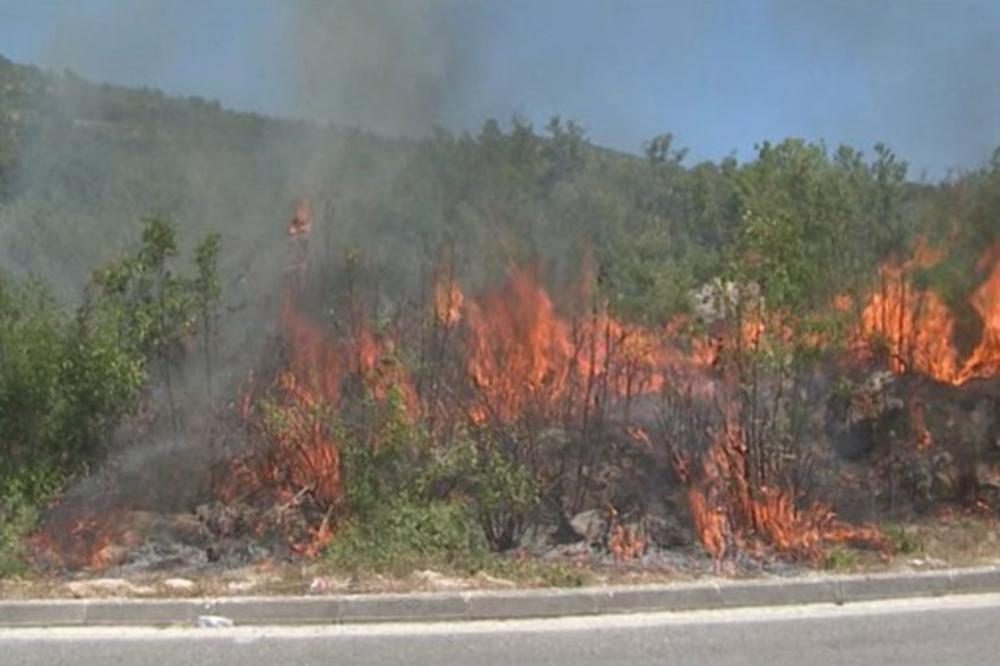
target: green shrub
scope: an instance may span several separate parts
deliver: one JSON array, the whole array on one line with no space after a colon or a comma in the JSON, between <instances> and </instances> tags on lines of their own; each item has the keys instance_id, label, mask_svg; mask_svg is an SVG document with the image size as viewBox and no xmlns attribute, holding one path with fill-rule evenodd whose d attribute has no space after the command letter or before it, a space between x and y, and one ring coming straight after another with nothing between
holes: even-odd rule
<instances>
[{"instance_id":1,"label":"green shrub","mask_svg":"<svg viewBox=\"0 0 1000 666\"><path fill-rule=\"evenodd\" d=\"M919 555L924 552L924 542L916 535L908 531L903 527L896 524L885 529L884 532L894 553L907 556Z\"/></svg>"},{"instance_id":2,"label":"green shrub","mask_svg":"<svg viewBox=\"0 0 1000 666\"><path fill-rule=\"evenodd\" d=\"M393 503L402 496L420 497L425 474L430 464L430 441L423 429L408 417L400 391L392 389L384 400L376 400L371 394L365 397L352 423L348 426L340 424L335 428L341 448L341 466L345 500L351 514L363 518L388 503Z\"/></svg>"},{"instance_id":3,"label":"green shrub","mask_svg":"<svg viewBox=\"0 0 1000 666\"><path fill-rule=\"evenodd\" d=\"M23 573L27 568L26 538L36 527L41 514L40 508L59 489L63 476L55 466L22 469L19 474L6 476L0 489L0 577Z\"/></svg>"},{"instance_id":4,"label":"green shrub","mask_svg":"<svg viewBox=\"0 0 1000 666\"><path fill-rule=\"evenodd\" d=\"M539 499L538 484L532 470L505 453L488 433L475 433L476 441L469 437L458 437L448 445L432 452L432 460L422 475L418 485L422 489L447 488L467 498L491 548L496 551L503 551L516 546L522 535L528 516L537 506Z\"/></svg>"},{"instance_id":5,"label":"green shrub","mask_svg":"<svg viewBox=\"0 0 1000 666\"><path fill-rule=\"evenodd\" d=\"M55 301L45 284L34 280L14 280L0 274L0 575L16 570L24 559L21 541L38 520L38 509L62 484L98 458L104 443L138 403L153 366L170 389L170 365L177 360L184 339L192 331L198 294L213 285L176 275L170 270L176 244L172 224L166 219L147 219L141 247L96 271L75 315ZM200 259L199 270L210 273L216 253Z\"/></svg>"},{"instance_id":6,"label":"green shrub","mask_svg":"<svg viewBox=\"0 0 1000 666\"><path fill-rule=\"evenodd\" d=\"M422 568L455 568L468 567L471 560L481 556L487 551L481 532L470 509L459 502L400 498L382 505L363 516L357 516L339 529L327 550L327 560L334 568L356 571L404 572Z\"/></svg>"},{"instance_id":7,"label":"green shrub","mask_svg":"<svg viewBox=\"0 0 1000 666\"><path fill-rule=\"evenodd\" d=\"M335 566L348 569L399 570L423 566L472 567L491 549L502 550L517 544L528 513L537 503L537 487L529 470L510 459L483 437L478 443L462 435L445 444L435 444L424 428L408 416L400 392L391 390L383 401L367 396L356 410L340 415L341 423L335 428L341 448L341 464L347 522L340 527L328 550L328 560Z\"/></svg>"},{"instance_id":8,"label":"green shrub","mask_svg":"<svg viewBox=\"0 0 1000 666\"><path fill-rule=\"evenodd\" d=\"M66 356L64 316L41 283L34 282L16 283L0 275L0 455L0 478L24 465L32 465L49 456L60 454L61 443L57 435L61 429L60 421L66 397L61 375Z\"/></svg>"},{"instance_id":9,"label":"green shrub","mask_svg":"<svg viewBox=\"0 0 1000 666\"><path fill-rule=\"evenodd\" d=\"M507 455L498 447L489 444L479 447L471 477L472 481L472 497L481 526L492 549L498 551L508 550L517 546L525 530L527 518L537 505L539 498L538 485L532 471L523 464Z\"/></svg>"},{"instance_id":10,"label":"green shrub","mask_svg":"<svg viewBox=\"0 0 1000 666\"><path fill-rule=\"evenodd\" d=\"M341 448L341 463L346 515L327 550L327 559L336 568L353 570L404 571L415 568L449 566L485 549L475 515L461 495L441 490L438 483L446 476L468 468L461 457L443 457L433 450L427 433L407 415L401 393L391 389L385 399L377 400L371 395L365 396L351 413L342 415L334 429Z\"/></svg>"},{"instance_id":11,"label":"green shrub","mask_svg":"<svg viewBox=\"0 0 1000 666\"><path fill-rule=\"evenodd\" d=\"M823 564L825 569L835 571L853 570L859 566L859 558L858 554L855 550L841 546L837 546L829 551L824 559Z\"/></svg>"},{"instance_id":12,"label":"green shrub","mask_svg":"<svg viewBox=\"0 0 1000 666\"><path fill-rule=\"evenodd\" d=\"M480 563L481 570L492 576L517 581L525 585L536 585L546 587L580 587L593 583L595 579L593 572L588 569L569 562L547 561L536 559L518 559L496 555L484 557Z\"/></svg>"}]
</instances>

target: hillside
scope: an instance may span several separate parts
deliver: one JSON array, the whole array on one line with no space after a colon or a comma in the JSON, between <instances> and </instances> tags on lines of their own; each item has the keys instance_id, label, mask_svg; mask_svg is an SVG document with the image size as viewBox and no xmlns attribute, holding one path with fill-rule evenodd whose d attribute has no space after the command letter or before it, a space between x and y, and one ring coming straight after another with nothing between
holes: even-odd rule
<instances>
[{"instance_id":1,"label":"hillside","mask_svg":"<svg viewBox=\"0 0 1000 666\"><path fill-rule=\"evenodd\" d=\"M464 161L486 157L468 154L469 137L420 142L381 138L359 130L335 129L224 110L218 104L197 98L172 98L151 90L136 90L90 83L70 74L53 74L0 59L0 266L9 271L37 274L56 284L61 294L70 298L93 266L137 240L141 217L155 213L171 217L185 238L192 239L209 229L221 231L229 251L224 259L232 263L280 248L284 222L295 200L302 196L334 204L338 211L335 236L346 245L362 245L383 259L432 249L443 237L464 235L448 230L462 224L456 217L490 217L491 235L519 237L524 229L514 224L542 226L518 212L519 221L503 219L501 211L485 211L472 189L486 184L447 153L465 152ZM629 159L580 144L579 151L592 156L590 171L602 172ZM540 153L540 139L531 134L526 145L512 149ZM485 127L483 139L507 140L495 124ZM483 180L524 178L517 173L481 173ZM507 190L521 183L490 183L485 189ZM554 185L557 176L549 166L546 183ZM458 239L463 245L484 239ZM533 239L517 238L530 248Z\"/></svg>"},{"instance_id":2,"label":"hillside","mask_svg":"<svg viewBox=\"0 0 1000 666\"><path fill-rule=\"evenodd\" d=\"M689 163L668 133L650 139L640 157L593 146L579 125L555 117L541 130L515 118L507 126L487 119L477 133L438 132L420 141L226 111L216 103L96 84L2 61L0 65L0 396L0 569L25 565L25 542L53 495L63 495L30 539L38 567L159 566L180 550L191 566L326 555L342 565L395 566L406 558L468 556L523 547L530 533L551 549L576 530L589 554L620 561L698 542L718 567L727 556L819 562L830 549L857 543L885 555L891 540L865 521L948 503L1000 503L991 483L1000 346L1000 160L937 184L910 183L906 164L883 144L868 152L793 139L759 145L754 160Z\"/></svg>"}]
</instances>

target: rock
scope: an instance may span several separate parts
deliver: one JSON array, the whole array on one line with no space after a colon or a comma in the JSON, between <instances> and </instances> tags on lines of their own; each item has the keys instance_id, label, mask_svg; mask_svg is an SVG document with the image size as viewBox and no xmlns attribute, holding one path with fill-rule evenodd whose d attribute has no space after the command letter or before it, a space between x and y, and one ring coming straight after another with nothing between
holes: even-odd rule
<instances>
[{"instance_id":1,"label":"rock","mask_svg":"<svg viewBox=\"0 0 1000 666\"><path fill-rule=\"evenodd\" d=\"M577 535L569 528L565 528L566 538L562 538L558 526L544 523L530 523L526 528L521 538L519 548L533 555L540 555L545 552L553 545L570 539L574 541L578 539Z\"/></svg>"},{"instance_id":2,"label":"rock","mask_svg":"<svg viewBox=\"0 0 1000 666\"><path fill-rule=\"evenodd\" d=\"M513 581L492 576L484 571L480 571L476 575L477 580L492 587L503 588L513 588L517 586Z\"/></svg>"},{"instance_id":3,"label":"rock","mask_svg":"<svg viewBox=\"0 0 1000 666\"><path fill-rule=\"evenodd\" d=\"M959 498L961 482L961 473L952 455L946 451L934 452L931 465L930 496L936 499L949 501Z\"/></svg>"},{"instance_id":4,"label":"rock","mask_svg":"<svg viewBox=\"0 0 1000 666\"><path fill-rule=\"evenodd\" d=\"M228 504L221 502L213 502L197 506L195 510L195 516L214 536L227 537L237 535L244 521L244 515L248 511L240 504Z\"/></svg>"},{"instance_id":5,"label":"rock","mask_svg":"<svg viewBox=\"0 0 1000 666\"><path fill-rule=\"evenodd\" d=\"M255 589L258 585L257 581L248 580L246 581L232 581L228 583L226 587L227 591L240 594L249 592Z\"/></svg>"},{"instance_id":6,"label":"rock","mask_svg":"<svg viewBox=\"0 0 1000 666\"><path fill-rule=\"evenodd\" d=\"M743 284L717 278L703 284L698 288L689 292L689 298L694 312L698 319L705 323L710 324L728 319L735 313L740 305L754 304L760 300L760 286L755 282Z\"/></svg>"},{"instance_id":7,"label":"rock","mask_svg":"<svg viewBox=\"0 0 1000 666\"><path fill-rule=\"evenodd\" d=\"M125 572L137 572L168 571L173 569L202 566L208 562L204 548L188 545L182 542L154 539L148 539L142 544L130 550L120 565L120 569Z\"/></svg>"},{"instance_id":8,"label":"rock","mask_svg":"<svg viewBox=\"0 0 1000 666\"><path fill-rule=\"evenodd\" d=\"M542 557L543 560L551 561L554 560L571 560L575 561L589 558L592 554L590 545L584 541L580 541L573 544L569 544L556 546L548 550Z\"/></svg>"},{"instance_id":9,"label":"rock","mask_svg":"<svg viewBox=\"0 0 1000 666\"><path fill-rule=\"evenodd\" d=\"M75 597L82 598L97 596L123 596L131 594L141 594L146 592L146 588L138 587L126 580L118 578L101 578L97 579L85 580L69 582L66 586L67 590Z\"/></svg>"},{"instance_id":10,"label":"rock","mask_svg":"<svg viewBox=\"0 0 1000 666\"><path fill-rule=\"evenodd\" d=\"M602 543L607 533L608 527L607 521L604 512L598 509L592 509L576 514L570 521L570 525L576 534L580 536L587 545L598 545Z\"/></svg>"},{"instance_id":11,"label":"rock","mask_svg":"<svg viewBox=\"0 0 1000 666\"><path fill-rule=\"evenodd\" d=\"M435 571L429 570L414 572L413 577L421 583L437 590L464 589L469 587L469 583L461 579L449 577Z\"/></svg>"},{"instance_id":12,"label":"rock","mask_svg":"<svg viewBox=\"0 0 1000 666\"><path fill-rule=\"evenodd\" d=\"M697 563L692 556L682 551L650 547L642 557L641 562L646 569L663 572L682 573L687 573L696 569Z\"/></svg>"},{"instance_id":13,"label":"rock","mask_svg":"<svg viewBox=\"0 0 1000 666\"><path fill-rule=\"evenodd\" d=\"M828 401L824 418L825 431L838 455L845 460L857 460L869 454L880 440L884 438L883 433L889 429L905 406L904 402L897 393L900 385L893 373L885 370L878 370L871 373L862 381L855 385L847 384L834 390Z\"/></svg>"},{"instance_id":14,"label":"rock","mask_svg":"<svg viewBox=\"0 0 1000 666\"><path fill-rule=\"evenodd\" d=\"M981 487L990 487L996 489L1000 489L1000 464L993 462L976 462L975 469L976 482Z\"/></svg>"},{"instance_id":15,"label":"rock","mask_svg":"<svg viewBox=\"0 0 1000 666\"><path fill-rule=\"evenodd\" d=\"M649 509L643 520L647 536L651 545L657 546L668 549L685 547L697 540L692 528L684 523L682 519L687 510L687 506L671 502L658 501L650 504Z\"/></svg>"},{"instance_id":16,"label":"rock","mask_svg":"<svg viewBox=\"0 0 1000 666\"><path fill-rule=\"evenodd\" d=\"M222 616L208 615L202 615L197 618L195 624L199 628L226 628L233 627L235 623L230 619Z\"/></svg>"},{"instance_id":17,"label":"rock","mask_svg":"<svg viewBox=\"0 0 1000 666\"><path fill-rule=\"evenodd\" d=\"M353 580L344 580L331 577L317 576L312 579L307 590L309 594L323 594L350 589L357 582Z\"/></svg>"},{"instance_id":18,"label":"rock","mask_svg":"<svg viewBox=\"0 0 1000 666\"><path fill-rule=\"evenodd\" d=\"M162 585L169 590L177 592L188 592L193 591L196 587L196 583L188 579L180 578L170 578L163 581Z\"/></svg>"}]
</instances>

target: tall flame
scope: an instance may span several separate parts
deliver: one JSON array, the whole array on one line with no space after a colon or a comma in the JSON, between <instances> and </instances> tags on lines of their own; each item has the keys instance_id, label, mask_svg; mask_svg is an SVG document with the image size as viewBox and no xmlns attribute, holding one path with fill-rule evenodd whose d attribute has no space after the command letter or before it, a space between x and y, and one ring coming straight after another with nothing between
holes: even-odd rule
<instances>
[{"instance_id":1,"label":"tall flame","mask_svg":"<svg viewBox=\"0 0 1000 666\"><path fill-rule=\"evenodd\" d=\"M970 298L970 304L982 320L983 330L980 342L971 354L956 379L959 384L973 378L993 375L1000 371L1000 240L980 260L975 268L980 271L989 270L989 275Z\"/></svg>"},{"instance_id":2,"label":"tall flame","mask_svg":"<svg viewBox=\"0 0 1000 666\"><path fill-rule=\"evenodd\" d=\"M444 393L472 395L467 412L452 419L511 424L531 415L543 422L576 417L612 403L676 387L713 398L729 411L739 401L726 394L726 377L710 371L727 344L756 348L770 339L791 337L790 319L765 310L763 302L715 340L683 334L685 321L678 318L664 326L642 326L618 320L601 300L587 295L575 316L560 310L533 269L512 266L500 287L467 297L453 276L434 280L432 301L425 314L448 336L447 353L458 354L459 380ZM343 505L339 442L329 419L352 395L348 388L359 384L378 401L398 394L413 419L430 418L419 410L442 409L422 402L414 380L401 358L403 334L375 327L359 308L333 327L302 311L300 298L308 266L307 242L313 216L307 202L302 201L289 224L290 246L289 276L280 322L287 357L264 388L270 399L263 408L246 395L242 412L267 446L233 458L229 476L218 488L219 499L233 500L257 493L287 504L306 492L326 513L321 522L312 517L308 537L290 544L293 552L314 556L333 535L333 511ZM982 322L981 338L964 360L954 345L956 318L941 295L915 284L914 273L940 263L943 253L921 240L910 259L891 258L879 269L877 284L861 305L857 343L881 342L893 372L920 372L942 382L958 384L1000 372L1000 242L983 255L975 268L984 278L968 297L970 306ZM750 488L747 446L734 414L726 411L724 428L697 461L677 459L678 470L687 481L687 497L696 532L706 551L719 562L731 548L769 548L815 559L826 542L857 539L882 545L881 535L874 528L849 526L836 520L829 505L803 505L792 489L772 486ZM66 553L64 561L95 568L113 562L126 538L97 516L84 516L64 531L86 543L80 552L48 544ZM632 559L645 548L645 534L618 523L609 542L617 558ZM913 421L922 432L919 447L933 446L921 406L914 406ZM834 306L845 312L853 305L841 297Z\"/></svg>"},{"instance_id":3,"label":"tall flame","mask_svg":"<svg viewBox=\"0 0 1000 666\"><path fill-rule=\"evenodd\" d=\"M449 322L463 316L468 335L467 370L483 399L473 413L478 418L515 419L532 409L546 411L562 403L581 409L596 400L607 398L626 399L645 393L658 393L669 381L694 382L712 362L714 354L708 345L694 344L691 352L683 352L669 342L677 334L678 322L658 330L627 324L612 317L605 307L592 307L588 316L572 317L560 314L533 269L511 268L502 287L472 299L465 299L459 291L438 292L448 295L447 303L458 304L460 312L440 306L444 299L438 298L437 312L447 312Z\"/></svg>"},{"instance_id":4,"label":"tall flame","mask_svg":"<svg viewBox=\"0 0 1000 666\"><path fill-rule=\"evenodd\" d=\"M976 271L989 274L969 297L969 303L982 322L982 333L979 342L966 359L961 360L953 339L956 326L954 314L936 292L920 288L913 284L912 274L917 270L932 267L942 259L943 252L931 249L922 239L918 244L913 257L905 262L890 258L880 269L878 284L869 296L861 315L861 333L866 340L878 339L883 342L889 355L890 368L897 373L914 372L925 374L941 382L960 385L973 378L996 374L1000 367L1000 241L977 261Z\"/></svg>"},{"instance_id":5,"label":"tall flame","mask_svg":"<svg viewBox=\"0 0 1000 666\"><path fill-rule=\"evenodd\" d=\"M678 459L678 471L688 484L688 502L697 535L707 553L719 564L728 552L735 550L759 551L767 546L779 552L814 560L822 556L824 544L840 542L865 542L884 552L889 547L877 527L864 525L850 525L838 520L831 506L818 502L801 507L793 491L768 484L752 491L747 479L747 451L742 432L734 422L734 417L730 410L725 427L701 457L700 464L694 467L684 458Z\"/></svg>"}]
</instances>

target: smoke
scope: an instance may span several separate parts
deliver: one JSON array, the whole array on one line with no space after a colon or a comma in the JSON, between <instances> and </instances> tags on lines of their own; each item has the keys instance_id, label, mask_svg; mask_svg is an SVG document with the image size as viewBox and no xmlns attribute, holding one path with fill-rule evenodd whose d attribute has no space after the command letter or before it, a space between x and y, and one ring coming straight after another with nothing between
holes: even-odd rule
<instances>
[{"instance_id":1,"label":"smoke","mask_svg":"<svg viewBox=\"0 0 1000 666\"><path fill-rule=\"evenodd\" d=\"M96 79L141 87L155 81L168 91L226 99L231 104L315 121L309 126L248 116L212 127L214 107L148 98L63 80L48 94L57 107L53 122L37 130L24 150L22 195L0 209L0 259L6 264L47 275L75 294L90 267L136 241L139 216L160 212L175 218L188 245L206 230L222 230L226 307L233 311L223 345L234 353L224 375L237 378L242 364L251 362L274 317L286 254L284 225L297 197L311 197L317 211L337 209L332 219L319 219L313 242L328 259L344 248L360 245L401 284L415 284L412 267L428 240L433 195L414 183L405 202L390 196L414 146L407 141L393 143L359 130L415 138L439 126L466 128L486 116L533 108L578 117L595 109L618 120L631 142L640 123L628 106L663 114L664 129L688 116L691 128L757 139L756 115L742 106L761 72L741 68L757 54L712 60L713 51L725 49L727 13L721 4L689 2L657 10L656 3L484 2L477 0L302 0L278 2L147 0L64 1L53 4L53 29L37 55L41 64ZM813 88L763 102L780 122L795 120L794 130L864 146L876 140L909 147L905 155L918 165L969 164L984 160L1000 139L1000 81L989 66L1000 57L1000 44L982 6L969 2L768 1L765 21L779 53L813 66ZM661 77L639 89L626 86L643 72L638 60L663 62ZM764 87L777 94L782 64L766 60ZM162 115L134 124L120 120L146 104ZM745 122L730 124L717 108L742 108ZM856 108L845 104L839 89L865 92ZM841 110L832 124L817 105ZM798 97L795 109L782 111L789 97Z\"/></svg>"},{"instance_id":2,"label":"smoke","mask_svg":"<svg viewBox=\"0 0 1000 666\"><path fill-rule=\"evenodd\" d=\"M141 85L145 82L158 80L174 58L176 52L164 46L177 38L187 20L182 13L171 10L172 2L142 1L122 4L63 2L58 4L49 38L41 47L39 58L41 65L61 69L72 69L82 73L99 75L99 80ZM150 26L156 26L157 38L151 40Z\"/></svg>"},{"instance_id":3,"label":"smoke","mask_svg":"<svg viewBox=\"0 0 1000 666\"><path fill-rule=\"evenodd\" d=\"M823 127L822 135L858 145L868 145L877 140L898 148L903 147L905 156L918 168L932 168L934 177L943 175L940 169L968 167L984 163L1000 141L1000 80L992 65L1000 59L1000 43L997 39L996 16L987 3L968 1L913 0L892 2L868 2L864 0L827 0L805 3L792 0L769 0L769 18L780 45L812 65L816 72L815 89L802 94L827 98L842 111L836 123ZM836 95L838 86L861 102L849 105Z\"/></svg>"},{"instance_id":4,"label":"smoke","mask_svg":"<svg viewBox=\"0 0 1000 666\"><path fill-rule=\"evenodd\" d=\"M453 0L300 0L284 3L193 2L182 12L174 0L143 0L126 4L100 0L86 4L68 1L57 3L49 38L36 55L42 65L57 69L70 69L95 80L138 86L160 81L166 90L226 99L229 103L342 126L360 127L390 135L420 135L461 113L481 77L478 45L490 13L481 5ZM240 11L239 21L233 21L233 11Z\"/></svg>"},{"instance_id":5,"label":"smoke","mask_svg":"<svg viewBox=\"0 0 1000 666\"><path fill-rule=\"evenodd\" d=\"M436 125L469 130L488 116L504 118L516 111L541 123L554 112L583 122L600 141L633 150L655 133L672 130L698 155L746 154L754 141L791 134L866 147L879 140L894 147L918 168L929 167L937 177L948 167L981 164L1000 141L1000 83L990 67L1000 55L995 4L979 0L822 0L808 3L770 0L753 7L717 2L652 3L638 0L604 3L454 0L297 0L286 2L141 0L134 2L60 0L53 4L54 27L35 58L47 66L72 69L92 79L135 85L156 84L170 92L225 99L228 105L396 135L421 136Z\"/></svg>"},{"instance_id":6,"label":"smoke","mask_svg":"<svg viewBox=\"0 0 1000 666\"><path fill-rule=\"evenodd\" d=\"M173 369L173 396L157 385L152 392L154 425L121 429L111 447L114 488L119 498L136 507L148 500L165 507L164 492L181 504L193 498L213 453L205 448L213 416L236 393L236 386L262 358L276 326L289 255L285 227L297 197L311 197L318 216L310 244L316 263L334 264L347 248L362 247L376 264L391 264L398 277L420 262L420 239L404 227L390 194L409 156L410 140L460 114L475 82L477 33L462 22L470 9L457 0L294 2L287 3L193 2L182 12L175 0L53 4L52 30L37 54L38 63L54 71L69 70L87 79L145 88L142 92L91 84L72 75L56 75L37 95L39 119L23 140L18 189L12 201L0 202L0 263L16 272L40 274L55 284L62 298L73 305L91 268L138 243L141 216L162 213L177 222L184 257L205 231L222 232L223 315L217 335L214 385L209 396L198 349L183 367ZM311 123L265 119L251 114L221 118L216 103L192 99L174 101L147 89L154 81L170 92L246 100L246 106L270 108ZM248 41L260 52L251 62L267 64L261 73L242 60ZM74 491L85 497L107 490L90 479ZM221 51L209 71L200 70L199 54ZM243 7L258 15L236 23L229 12ZM237 43L233 23L255 27ZM403 142L384 139L367 132L408 137Z\"/></svg>"},{"instance_id":7,"label":"smoke","mask_svg":"<svg viewBox=\"0 0 1000 666\"><path fill-rule=\"evenodd\" d=\"M453 0L411 0L407 2L335 0L308 0L291 5L288 67L295 86L295 104L305 117L375 130L387 134L421 135L441 122L465 96L476 71L475 29L460 29L463 3Z\"/></svg>"},{"instance_id":8,"label":"smoke","mask_svg":"<svg viewBox=\"0 0 1000 666\"><path fill-rule=\"evenodd\" d=\"M364 246L376 257L414 255L414 234L401 229L388 197L382 197L389 211L370 209L376 193L391 190L408 157L406 142L391 143L369 133L417 137L461 114L477 80L477 43L483 8L457 0L301 0L289 3L157 0L76 2L61 0L48 9L51 29L37 50L36 61L53 71L69 70L87 79L145 88L142 93L87 83L73 76L56 76L39 94L45 117L22 141L18 196L0 207L0 261L13 272L41 274L53 283L63 300L74 302L90 268L137 243L140 217L162 213L176 221L186 250L206 231L222 231L224 292L239 324L234 334L245 338L272 319L286 261L284 225L297 197L310 197L319 212L336 198L336 229L316 229L327 259L346 247ZM148 90L151 81L168 91L219 97L315 122L309 124L230 116L220 132L217 105L201 100L172 101ZM244 341L234 346L246 353Z\"/></svg>"}]
</instances>

